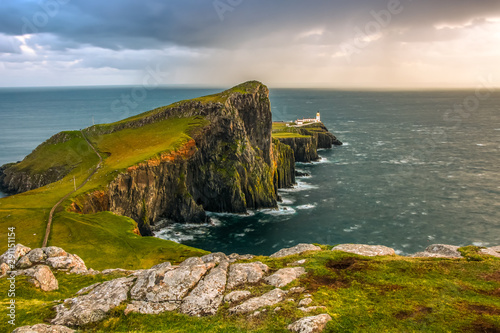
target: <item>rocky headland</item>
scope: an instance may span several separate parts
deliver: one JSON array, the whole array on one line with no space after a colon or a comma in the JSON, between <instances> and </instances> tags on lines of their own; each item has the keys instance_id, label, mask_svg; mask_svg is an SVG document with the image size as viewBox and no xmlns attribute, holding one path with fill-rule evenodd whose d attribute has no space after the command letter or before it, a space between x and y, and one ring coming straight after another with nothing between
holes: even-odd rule
<instances>
[{"instance_id":1,"label":"rocky headland","mask_svg":"<svg viewBox=\"0 0 500 333\"><path fill-rule=\"evenodd\" d=\"M317 148L328 148L341 143L320 123L312 128L300 128L301 138L272 138L272 118L268 87L253 80L218 94L176 103L112 124L96 125L82 131L105 157L104 168L115 153L106 151L100 147L100 142L110 137L124 135L130 131L147 128L166 120L175 119L192 119L200 124L186 132L190 137L172 151L158 152L150 158L123 168L118 172L106 172L107 181L74 196L68 210L84 214L108 211L134 219L138 224L141 235L152 235L151 229L160 218L167 221L200 223L208 221L205 211L239 213L244 213L247 209L274 208L279 200L278 189L295 185L295 161L307 162L318 159ZM9 193L20 193L42 187L60 180L69 175L77 167L66 162L54 163L44 168L36 167L45 156L44 151L70 144L77 134L69 132L61 132L43 143L21 162L5 165L0 168L0 188ZM94 178L103 178L101 169ZM134 154L132 147L127 154Z\"/></svg>"}]
</instances>

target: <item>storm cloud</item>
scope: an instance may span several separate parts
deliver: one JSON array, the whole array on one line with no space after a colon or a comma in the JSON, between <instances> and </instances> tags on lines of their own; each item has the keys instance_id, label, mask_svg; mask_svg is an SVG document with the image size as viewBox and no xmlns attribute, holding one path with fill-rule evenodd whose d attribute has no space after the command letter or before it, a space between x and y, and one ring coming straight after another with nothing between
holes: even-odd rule
<instances>
[{"instance_id":1,"label":"storm cloud","mask_svg":"<svg viewBox=\"0 0 500 333\"><path fill-rule=\"evenodd\" d=\"M105 1L85 0L2 0L0 6L0 85L109 84L135 84L141 81L141 73L148 65L160 66L165 73L165 84L190 83L208 85L224 85L255 78L276 86L393 87L404 86L471 86L478 76L491 75L500 76L496 64L500 56L500 0L467 1L463 0L362 0L358 1L292 0L269 1L257 0L217 0L213 1L191 0L109 0Z\"/></svg>"}]
</instances>

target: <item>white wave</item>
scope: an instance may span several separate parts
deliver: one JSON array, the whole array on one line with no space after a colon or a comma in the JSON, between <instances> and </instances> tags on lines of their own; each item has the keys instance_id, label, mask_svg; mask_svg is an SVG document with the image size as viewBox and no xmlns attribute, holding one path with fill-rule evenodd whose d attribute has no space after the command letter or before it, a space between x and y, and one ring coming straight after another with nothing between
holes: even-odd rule
<instances>
[{"instance_id":1,"label":"white wave","mask_svg":"<svg viewBox=\"0 0 500 333\"><path fill-rule=\"evenodd\" d=\"M292 205L295 201L295 199L287 197L283 197L283 195L281 195L282 202L281 203L281 204L286 205Z\"/></svg>"},{"instance_id":2,"label":"white wave","mask_svg":"<svg viewBox=\"0 0 500 333\"><path fill-rule=\"evenodd\" d=\"M278 208L276 209L264 209L259 211L262 212L262 213L275 216L286 215L292 215L296 213L296 210L290 207L285 207L278 205Z\"/></svg>"},{"instance_id":3,"label":"white wave","mask_svg":"<svg viewBox=\"0 0 500 333\"><path fill-rule=\"evenodd\" d=\"M343 146L350 146L350 143L347 142L343 142Z\"/></svg>"},{"instance_id":4,"label":"white wave","mask_svg":"<svg viewBox=\"0 0 500 333\"><path fill-rule=\"evenodd\" d=\"M293 187L292 188L280 189L279 192L297 192L307 190L317 189L318 188L317 186L306 183L299 180L297 180L297 184Z\"/></svg>"},{"instance_id":5,"label":"white wave","mask_svg":"<svg viewBox=\"0 0 500 333\"><path fill-rule=\"evenodd\" d=\"M296 207L296 209L301 210L312 209L316 207L316 204L304 204L306 205L301 205Z\"/></svg>"},{"instance_id":6,"label":"white wave","mask_svg":"<svg viewBox=\"0 0 500 333\"><path fill-rule=\"evenodd\" d=\"M485 146L485 144L476 144L476 145L481 147Z\"/></svg>"}]
</instances>

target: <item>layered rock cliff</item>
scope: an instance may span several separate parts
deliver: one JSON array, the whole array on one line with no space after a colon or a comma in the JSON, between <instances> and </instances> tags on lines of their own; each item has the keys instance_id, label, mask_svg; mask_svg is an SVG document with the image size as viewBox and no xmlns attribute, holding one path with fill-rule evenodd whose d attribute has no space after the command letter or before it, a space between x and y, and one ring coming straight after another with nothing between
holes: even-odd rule
<instances>
[{"instance_id":1,"label":"layered rock cliff","mask_svg":"<svg viewBox=\"0 0 500 333\"><path fill-rule=\"evenodd\" d=\"M91 140L100 152L108 157L114 154L100 148L103 138L115 135L122 136L129 130L143 129L169 119L189 119L203 123L184 133L187 138L182 145L171 151L160 151L154 156L116 172L108 168L107 173L98 171L95 178L106 178L107 182L96 184L94 189L72 198L71 211L79 213L90 213L109 211L137 220L141 235L152 235L151 226L160 219L182 222L200 223L208 221L205 211L243 213L248 209L268 208L277 207L278 189L292 186L295 182L295 161L310 161L318 158L317 148L330 148L337 140L322 126L300 130L307 138L272 140L272 118L268 87L253 80L218 94L180 102L111 124L96 125L79 132L60 133L43 144L19 164L3 166L0 180L9 191L15 193L33 189L63 178L79 164L66 164L64 158L59 164L53 163L44 168L28 168L41 160L36 151L52 151L59 144L78 147L78 141L70 145L71 140L82 140L82 133ZM77 154L84 162L95 157L95 153L87 147L90 155ZM130 154L134 154L134 147L130 147Z\"/></svg>"}]
</instances>

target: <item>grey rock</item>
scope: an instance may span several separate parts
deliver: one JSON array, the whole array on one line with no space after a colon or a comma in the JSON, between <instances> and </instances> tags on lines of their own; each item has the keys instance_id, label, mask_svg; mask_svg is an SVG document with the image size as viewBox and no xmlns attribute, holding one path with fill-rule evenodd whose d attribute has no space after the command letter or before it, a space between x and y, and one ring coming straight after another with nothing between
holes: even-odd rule
<instances>
[{"instance_id":1,"label":"grey rock","mask_svg":"<svg viewBox=\"0 0 500 333\"><path fill-rule=\"evenodd\" d=\"M133 301L129 304L128 304L124 312L125 315L128 315L130 313L153 314L159 314L165 312L173 311L178 308L178 304L176 303L167 302L157 303L141 301Z\"/></svg>"},{"instance_id":2,"label":"grey rock","mask_svg":"<svg viewBox=\"0 0 500 333\"><path fill-rule=\"evenodd\" d=\"M62 256L53 256L46 259L45 262L47 265L57 270L68 271L72 273L78 274L87 273L87 268L85 264L81 258L75 254L67 254ZM52 253L61 253L54 250Z\"/></svg>"},{"instance_id":3,"label":"grey rock","mask_svg":"<svg viewBox=\"0 0 500 333\"><path fill-rule=\"evenodd\" d=\"M190 257L182 262L179 266L182 267L198 265L200 265L204 264L204 261L199 257Z\"/></svg>"},{"instance_id":4,"label":"grey rock","mask_svg":"<svg viewBox=\"0 0 500 333\"><path fill-rule=\"evenodd\" d=\"M58 325L57 325L35 324L37 325L29 326L25 326L19 327L12 331L12 333L71 333L76 332L76 331L65 326L59 325Z\"/></svg>"},{"instance_id":5,"label":"grey rock","mask_svg":"<svg viewBox=\"0 0 500 333\"><path fill-rule=\"evenodd\" d=\"M276 287L280 288L285 286L296 279L300 276L306 273L305 269L302 267L295 267L293 268L284 268L279 270L275 273L269 276L264 279L266 283Z\"/></svg>"},{"instance_id":6,"label":"grey rock","mask_svg":"<svg viewBox=\"0 0 500 333\"><path fill-rule=\"evenodd\" d=\"M460 247L457 246L441 244L434 244L429 246L422 252L415 253L410 257L423 257L444 258L460 258L463 256L456 250Z\"/></svg>"},{"instance_id":7,"label":"grey rock","mask_svg":"<svg viewBox=\"0 0 500 333\"><path fill-rule=\"evenodd\" d=\"M250 293L252 292L244 290L246 291L235 291L231 292L224 297L224 301L231 304L232 303L238 302L246 298L252 294Z\"/></svg>"},{"instance_id":8,"label":"grey rock","mask_svg":"<svg viewBox=\"0 0 500 333\"><path fill-rule=\"evenodd\" d=\"M165 272L154 270L148 270L138 277L137 281L131 291L132 299L154 302L181 301L186 295L198 282L208 270L216 265L212 263L207 264L186 266L171 269L165 268Z\"/></svg>"},{"instance_id":9,"label":"grey rock","mask_svg":"<svg viewBox=\"0 0 500 333\"><path fill-rule=\"evenodd\" d=\"M229 255L229 259L238 260L250 260L254 258L256 256L249 254L241 255L236 253L232 253L234 254Z\"/></svg>"},{"instance_id":10,"label":"grey rock","mask_svg":"<svg viewBox=\"0 0 500 333\"><path fill-rule=\"evenodd\" d=\"M287 292L277 288L261 296L252 298L234 307L229 309L229 312L234 314L243 313L248 313L256 310L263 307L270 306L277 304L283 301L287 293Z\"/></svg>"},{"instance_id":11,"label":"grey rock","mask_svg":"<svg viewBox=\"0 0 500 333\"><path fill-rule=\"evenodd\" d=\"M327 323L332 320L331 316L327 314L320 314L322 315L313 316L302 318L298 320L292 324L288 326L288 330L298 333L315 333L323 331Z\"/></svg>"},{"instance_id":12,"label":"grey rock","mask_svg":"<svg viewBox=\"0 0 500 333\"><path fill-rule=\"evenodd\" d=\"M301 254L308 251L319 251L322 249L321 248L312 244L306 244L302 243L290 248L286 248L282 249L275 253L271 255L270 256L270 257L275 258L279 258L283 257L297 254Z\"/></svg>"},{"instance_id":13,"label":"grey rock","mask_svg":"<svg viewBox=\"0 0 500 333\"><path fill-rule=\"evenodd\" d=\"M66 256L67 254L67 252L61 248L53 246L49 246L51 247L47 247L41 248L46 255L46 256L50 258L53 257L57 257Z\"/></svg>"},{"instance_id":14,"label":"grey rock","mask_svg":"<svg viewBox=\"0 0 500 333\"><path fill-rule=\"evenodd\" d=\"M334 247L331 251L341 251L355 254L365 256L381 256L396 255L394 249L385 246L377 245L353 244L342 244Z\"/></svg>"},{"instance_id":15,"label":"grey rock","mask_svg":"<svg viewBox=\"0 0 500 333\"><path fill-rule=\"evenodd\" d=\"M9 265L5 264L7 263L2 263L0 266L0 277L4 277L10 269Z\"/></svg>"},{"instance_id":16,"label":"grey rock","mask_svg":"<svg viewBox=\"0 0 500 333\"><path fill-rule=\"evenodd\" d=\"M300 299L298 306L307 306L309 305L314 301L310 298L305 298L301 300Z\"/></svg>"},{"instance_id":17,"label":"grey rock","mask_svg":"<svg viewBox=\"0 0 500 333\"><path fill-rule=\"evenodd\" d=\"M480 252L484 254L493 256L498 257L500 257L500 246L494 246L496 247L491 247L484 249L483 248Z\"/></svg>"},{"instance_id":18,"label":"grey rock","mask_svg":"<svg viewBox=\"0 0 500 333\"><path fill-rule=\"evenodd\" d=\"M172 266L170 262L163 262L165 263L161 263L156 265L150 268L156 270L160 270L165 268L170 267Z\"/></svg>"},{"instance_id":19,"label":"grey rock","mask_svg":"<svg viewBox=\"0 0 500 333\"><path fill-rule=\"evenodd\" d=\"M339 251L357 254L361 256L373 257L378 256L392 256L397 255L395 251L389 247L381 245L376 245L354 244L340 244L331 249L334 251Z\"/></svg>"},{"instance_id":20,"label":"grey rock","mask_svg":"<svg viewBox=\"0 0 500 333\"><path fill-rule=\"evenodd\" d=\"M135 278L120 278L104 282L91 290L88 294L65 300L63 304L57 305L55 308L57 315L51 322L53 324L72 326L80 326L99 321L105 318L106 314L111 310L127 300L129 291Z\"/></svg>"},{"instance_id":21,"label":"grey rock","mask_svg":"<svg viewBox=\"0 0 500 333\"><path fill-rule=\"evenodd\" d=\"M212 262L217 264L221 263L219 262L229 261L229 259L225 254L221 252L216 252L218 253L211 253L201 257L201 260L205 263Z\"/></svg>"},{"instance_id":22,"label":"grey rock","mask_svg":"<svg viewBox=\"0 0 500 333\"><path fill-rule=\"evenodd\" d=\"M79 295L85 294L89 292L95 288L96 287L100 285L101 284L100 282L91 285L87 287L85 287L79 290L76 294Z\"/></svg>"},{"instance_id":23,"label":"grey rock","mask_svg":"<svg viewBox=\"0 0 500 333\"><path fill-rule=\"evenodd\" d=\"M30 270L29 276L32 278L27 281L43 291L52 291L58 289L58 282L54 275L48 266L44 265L39 265Z\"/></svg>"},{"instance_id":24,"label":"grey rock","mask_svg":"<svg viewBox=\"0 0 500 333\"><path fill-rule=\"evenodd\" d=\"M45 252L40 248L37 248L32 250L26 255L27 256L31 263L35 264L44 262L47 258L47 256Z\"/></svg>"},{"instance_id":25,"label":"grey rock","mask_svg":"<svg viewBox=\"0 0 500 333\"><path fill-rule=\"evenodd\" d=\"M261 280L266 272L269 270L268 266L260 262L255 262L251 263L238 263L230 265L227 287L227 289L232 289L240 285L248 283L255 283Z\"/></svg>"},{"instance_id":26,"label":"grey rock","mask_svg":"<svg viewBox=\"0 0 500 333\"><path fill-rule=\"evenodd\" d=\"M23 256L27 254L32 249L21 244L16 244L16 245L5 252L0 256L0 264L3 263L14 266L17 261Z\"/></svg>"},{"instance_id":27,"label":"grey rock","mask_svg":"<svg viewBox=\"0 0 500 333\"><path fill-rule=\"evenodd\" d=\"M324 306L312 306L308 307L299 307L298 309L302 311L307 313L319 310L325 310L326 312L326 307Z\"/></svg>"},{"instance_id":28,"label":"grey rock","mask_svg":"<svg viewBox=\"0 0 500 333\"><path fill-rule=\"evenodd\" d=\"M303 293L306 289L303 287L292 287L294 288L290 288L288 291L289 294L298 293Z\"/></svg>"},{"instance_id":29,"label":"grey rock","mask_svg":"<svg viewBox=\"0 0 500 333\"><path fill-rule=\"evenodd\" d=\"M180 312L193 316L211 315L215 315L222 301L225 288L229 263L227 262L222 262L216 267L211 270L183 300L180 308Z\"/></svg>"},{"instance_id":30,"label":"grey rock","mask_svg":"<svg viewBox=\"0 0 500 333\"><path fill-rule=\"evenodd\" d=\"M17 262L16 264L16 268L21 269L25 269L30 267L34 265L33 264L28 257L29 256L22 256Z\"/></svg>"}]
</instances>

